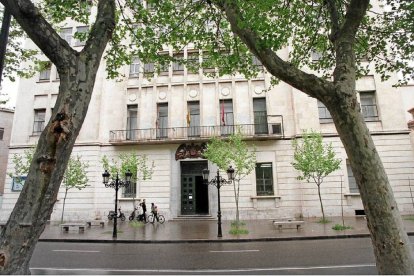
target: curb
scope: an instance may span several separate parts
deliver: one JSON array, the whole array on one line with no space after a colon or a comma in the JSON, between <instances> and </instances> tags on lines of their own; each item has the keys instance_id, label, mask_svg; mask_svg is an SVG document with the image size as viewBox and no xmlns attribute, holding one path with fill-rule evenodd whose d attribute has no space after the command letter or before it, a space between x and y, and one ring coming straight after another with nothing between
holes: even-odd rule
<instances>
[{"instance_id":1,"label":"curb","mask_svg":"<svg viewBox=\"0 0 414 276\"><path fill-rule=\"evenodd\" d=\"M287 237L274 238L276 237L263 238L234 239L200 239L178 240L108 240L86 239L51 239L45 238L39 239L39 242L43 242L82 243L138 243L147 244L151 243L160 244L166 244L189 243L238 243L257 242L280 241L308 240L319 240L336 239L359 238L365 238L370 237L370 234L343 234L345 235L325 236L309 236ZM414 231L413 233L410 235L414 235Z\"/></svg>"}]
</instances>

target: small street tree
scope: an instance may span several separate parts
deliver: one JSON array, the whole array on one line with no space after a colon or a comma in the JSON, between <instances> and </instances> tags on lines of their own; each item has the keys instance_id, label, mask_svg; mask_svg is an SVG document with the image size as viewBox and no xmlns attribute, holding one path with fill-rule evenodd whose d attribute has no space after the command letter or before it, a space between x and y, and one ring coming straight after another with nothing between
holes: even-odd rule
<instances>
[{"instance_id":1,"label":"small street tree","mask_svg":"<svg viewBox=\"0 0 414 276\"><path fill-rule=\"evenodd\" d=\"M75 188L81 190L90 185L87 185L88 179L86 174L86 170L89 166L87 162L82 162L79 156L75 157L70 157L67 168L66 168L63 179L64 183L65 193L63 202L63 206L61 218L61 224L63 221L64 211L67 194L70 189ZM14 182L22 185L25 178L29 171L30 165L32 161L36 146L26 149L23 154L14 154L12 158L12 162L14 166L14 171L8 173L8 176L12 178Z\"/></svg>"},{"instance_id":2,"label":"small street tree","mask_svg":"<svg viewBox=\"0 0 414 276\"><path fill-rule=\"evenodd\" d=\"M322 215L321 223L326 221L321 194L320 187L325 177L334 171L339 169L340 167L341 160L336 158L331 144L323 144L322 134L312 131L309 132L304 132L302 142L299 142L297 139L293 140L294 156L294 162L291 163L295 169L299 171L302 174L297 178L300 180L305 180L309 182L313 181L317 186Z\"/></svg>"},{"instance_id":3,"label":"small street tree","mask_svg":"<svg viewBox=\"0 0 414 276\"><path fill-rule=\"evenodd\" d=\"M86 170L90 165L86 162L81 161L80 156L76 156L76 158L72 157L70 158L64 175L63 180L65 191L63 203L61 219L61 223L63 223L63 220L66 200L68 191L74 188L81 190L88 186L88 179Z\"/></svg>"},{"instance_id":4,"label":"small street tree","mask_svg":"<svg viewBox=\"0 0 414 276\"><path fill-rule=\"evenodd\" d=\"M36 146L35 146L28 149L24 150L23 154L19 154L15 153L12 158L11 161L14 166L14 168L13 172L11 172L7 173L9 177L13 179L13 181L19 184L22 184L23 182L24 177L26 177L29 171L30 165L32 161L34 152L35 152Z\"/></svg>"},{"instance_id":5,"label":"small street tree","mask_svg":"<svg viewBox=\"0 0 414 276\"><path fill-rule=\"evenodd\" d=\"M235 170L234 175L233 186L236 209L236 215L235 222L237 228L240 224L239 209L240 181L245 177L250 174L255 167L256 161L256 157L255 152L249 151L247 144L242 140L243 136L239 130L234 134L230 135L228 139L226 140L214 137L210 140L204 153L204 157L217 165L219 169L226 171L229 165L233 166Z\"/></svg>"},{"instance_id":6,"label":"small street tree","mask_svg":"<svg viewBox=\"0 0 414 276\"><path fill-rule=\"evenodd\" d=\"M138 184L140 181L147 180L152 178L154 166L154 162L150 163L146 155L137 155L134 153L121 153L118 157L109 159L105 154L101 161L104 169L108 171L113 179L117 178L116 177L117 173L124 172L128 170L132 173L132 176L135 181L132 181L131 184L134 183L136 189L138 188ZM134 197L138 194L137 190L136 193L131 193ZM129 188L129 191L135 190L130 188Z\"/></svg>"}]
</instances>

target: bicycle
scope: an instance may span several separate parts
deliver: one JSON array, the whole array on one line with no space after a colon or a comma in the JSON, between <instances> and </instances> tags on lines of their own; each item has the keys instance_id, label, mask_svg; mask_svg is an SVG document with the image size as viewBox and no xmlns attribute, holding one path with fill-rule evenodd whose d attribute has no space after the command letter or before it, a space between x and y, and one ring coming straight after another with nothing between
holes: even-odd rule
<instances>
[{"instance_id":1,"label":"bicycle","mask_svg":"<svg viewBox=\"0 0 414 276\"><path fill-rule=\"evenodd\" d=\"M158 215L155 217L154 218L154 214L150 214L149 216L148 214L148 222L152 223L153 225L155 222L155 220L157 216L158 219L158 222L162 224L165 222L165 217L163 215L157 214Z\"/></svg>"}]
</instances>

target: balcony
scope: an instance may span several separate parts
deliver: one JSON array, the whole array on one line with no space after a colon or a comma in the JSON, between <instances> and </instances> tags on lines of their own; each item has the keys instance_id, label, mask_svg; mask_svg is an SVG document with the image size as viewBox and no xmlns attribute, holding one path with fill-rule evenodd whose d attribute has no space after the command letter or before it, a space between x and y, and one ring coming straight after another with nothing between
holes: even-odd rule
<instances>
[{"instance_id":1,"label":"balcony","mask_svg":"<svg viewBox=\"0 0 414 276\"><path fill-rule=\"evenodd\" d=\"M196 141L206 141L215 136L220 136L224 137L233 134L239 129L244 136L246 140L267 140L280 139L284 137L283 119L282 115L270 116L271 117L266 124L251 124L207 126L178 127L164 128L135 129L127 130L111 130L110 133L109 142L113 144L151 144L177 142Z\"/></svg>"}]
</instances>

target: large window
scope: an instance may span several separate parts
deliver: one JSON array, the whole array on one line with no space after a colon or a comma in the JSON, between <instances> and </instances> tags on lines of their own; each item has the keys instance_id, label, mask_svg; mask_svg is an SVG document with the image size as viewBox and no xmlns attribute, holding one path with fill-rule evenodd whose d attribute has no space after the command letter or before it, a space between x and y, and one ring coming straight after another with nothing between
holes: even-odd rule
<instances>
[{"instance_id":1,"label":"large window","mask_svg":"<svg viewBox=\"0 0 414 276\"><path fill-rule=\"evenodd\" d=\"M67 41L68 44L71 45L72 39L72 28L62 28L60 34L61 38Z\"/></svg>"},{"instance_id":2,"label":"large window","mask_svg":"<svg viewBox=\"0 0 414 276\"><path fill-rule=\"evenodd\" d=\"M263 69L263 65L259 59L254 55L253 54L252 61L253 65L257 67L260 71L261 70Z\"/></svg>"},{"instance_id":3,"label":"large window","mask_svg":"<svg viewBox=\"0 0 414 276\"><path fill-rule=\"evenodd\" d=\"M333 122L332 116L327 108L321 101L317 100L319 116L320 123L329 123Z\"/></svg>"},{"instance_id":4,"label":"large window","mask_svg":"<svg viewBox=\"0 0 414 276\"><path fill-rule=\"evenodd\" d=\"M254 126L255 134L268 134L267 114L266 105L266 99L264 98L254 98L253 101L254 122Z\"/></svg>"},{"instance_id":5,"label":"large window","mask_svg":"<svg viewBox=\"0 0 414 276\"><path fill-rule=\"evenodd\" d=\"M130 70L129 75L131 77L138 77L139 75L140 61L138 57L134 57L131 62L130 66Z\"/></svg>"},{"instance_id":6,"label":"large window","mask_svg":"<svg viewBox=\"0 0 414 276\"><path fill-rule=\"evenodd\" d=\"M82 36L83 36L89 31L89 27L87 26L81 26L76 28L76 33L77 33ZM75 46L84 46L86 44L86 40L84 40L76 39L75 44Z\"/></svg>"},{"instance_id":7,"label":"large window","mask_svg":"<svg viewBox=\"0 0 414 276\"><path fill-rule=\"evenodd\" d=\"M256 170L256 188L257 196L265 196L274 195L273 179L272 164L273 163L258 163L257 162L255 172Z\"/></svg>"},{"instance_id":8,"label":"large window","mask_svg":"<svg viewBox=\"0 0 414 276\"><path fill-rule=\"evenodd\" d=\"M360 92L360 98L361 108L365 121L377 121L378 119L378 115L377 106L376 102L375 91L363 91L365 92Z\"/></svg>"},{"instance_id":9,"label":"large window","mask_svg":"<svg viewBox=\"0 0 414 276\"><path fill-rule=\"evenodd\" d=\"M359 193L359 190L355 179L350 165L348 161L347 162L347 172L348 176L349 192L352 193Z\"/></svg>"},{"instance_id":10,"label":"large window","mask_svg":"<svg viewBox=\"0 0 414 276\"><path fill-rule=\"evenodd\" d=\"M187 105L187 115L186 119L188 128L188 136L191 137L196 137L200 136L200 106L198 101L194 101L192 102L188 102Z\"/></svg>"},{"instance_id":11,"label":"large window","mask_svg":"<svg viewBox=\"0 0 414 276\"><path fill-rule=\"evenodd\" d=\"M152 75L154 72L154 63L152 62L148 63L145 63L144 66L143 70L144 74L148 75Z\"/></svg>"},{"instance_id":12,"label":"large window","mask_svg":"<svg viewBox=\"0 0 414 276\"><path fill-rule=\"evenodd\" d=\"M0 140L3 140L4 132L4 128L0 128Z\"/></svg>"},{"instance_id":13,"label":"large window","mask_svg":"<svg viewBox=\"0 0 414 276\"><path fill-rule=\"evenodd\" d=\"M39 74L39 80L42 81L46 80L50 80L51 70L51 63L46 61L47 62L42 62L41 66L43 67Z\"/></svg>"},{"instance_id":14,"label":"large window","mask_svg":"<svg viewBox=\"0 0 414 276\"><path fill-rule=\"evenodd\" d=\"M159 75L164 76L168 76L169 74L170 63L169 61L164 61L166 62L162 62L160 65L159 71ZM168 54L164 54L165 57L168 57ZM167 58L165 59L167 60Z\"/></svg>"},{"instance_id":15,"label":"large window","mask_svg":"<svg viewBox=\"0 0 414 276\"><path fill-rule=\"evenodd\" d=\"M187 67L189 73L198 73L199 71L199 52L188 52L187 55L188 66Z\"/></svg>"},{"instance_id":16,"label":"large window","mask_svg":"<svg viewBox=\"0 0 414 276\"><path fill-rule=\"evenodd\" d=\"M135 140L136 138L136 133L138 125L137 121L138 113L138 105L128 105L127 108L127 126L126 139L129 140Z\"/></svg>"},{"instance_id":17,"label":"large window","mask_svg":"<svg viewBox=\"0 0 414 276\"><path fill-rule=\"evenodd\" d=\"M233 104L231 99L227 100L220 100L220 119L221 131L221 135L229 135L234 133L234 119L233 108Z\"/></svg>"},{"instance_id":18,"label":"large window","mask_svg":"<svg viewBox=\"0 0 414 276\"><path fill-rule=\"evenodd\" d=\"M184 59L183 53L178 53L173 55L175 60L173 63L173 74L183 74L184 70L184 64L182 63L183 57Z\"/></svg>"},{"instance_id":19,"label":"large window","mask_svg":"<svg viewBox=\"0 0 414 276\"><path fill-rule=\"evenodd\" d=\"M45 120L46 109L35 109L34 112L34 120L33 131L33 135L38 135L42 132L44 128Z\"/></svg>"},{"instance_id":20,"label":"large window","mask_svg":"<svg viewBox=\"0 0 414 276\"><path fill-rule=\"evenodd\" d=\"M157 107L157 127L156 125L157 130L156 134L157 138L167 138L168 136L168 103L159 103Z\"/></svg>"},{"instance_id":21,"label":"large window","mask_svg":"<svg viewBox=\"0 0 414 276\"><path fill-rule=\"evenodd\" d=\"M136 187L137 189L136 180L133 178L132 177L130 184L126 187L123 188L122 193L122 197L127 198L135 198L136 196Z\"/></svg>"}]
</instances>

